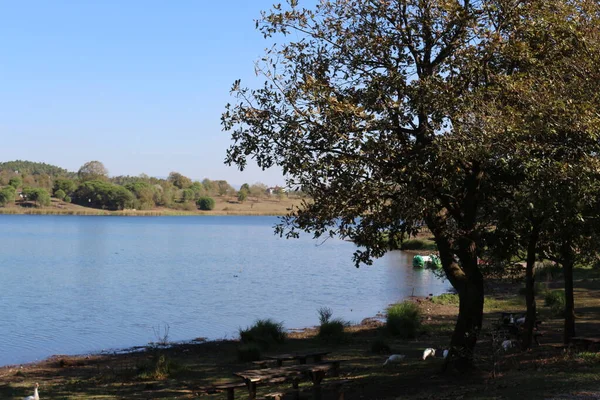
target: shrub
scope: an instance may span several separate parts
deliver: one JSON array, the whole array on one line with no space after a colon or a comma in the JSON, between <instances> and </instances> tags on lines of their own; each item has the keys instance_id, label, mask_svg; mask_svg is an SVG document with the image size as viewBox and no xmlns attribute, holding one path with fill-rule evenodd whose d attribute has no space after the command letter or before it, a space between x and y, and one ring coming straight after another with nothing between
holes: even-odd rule
<instances>
[{"instance_id":1,"label":"shrub","mask_svg":"<svg viewBox=\"0 0 600 400\"><path fill-rule=\"evenodd\" d=\"M157 353L152 356L151 360L145 363L138 366L139 375L143 379L151 379L162 380L167 378L179 369L177 365L166 356L163 354Z\"/></svg>"},{"instance_id":2,"label":"shrub","mask_svg":"<svg viewBox=\"0 0 600 400\"><path fill-rule=\"evenodd\" d=\"M550 291L546 293L545 298L545 306L549 307L554 315L559 316L565 315L564 314L566 300L564 291L560 290L553 290L555 291Z\"/></svg>"},{"instance_id":3,"label":"shrub","mask_svg":"<svg viewBox=\"0 0 600 400\"><path fill-rule=\"evenodd\" d=\"M66 194L61 188L54 193L54 195L57 199L61 200L61 201L65 199L66 195Z\"/></svg>"},{"instance_id":4,"label":"shrub","mask_svg":"<svg viewBox=\"0 0 600 400\"><path fill-rule=\"evenodd\" d=\"M11 185L0 190L0 206L5 206L6 204L14 202L15 198L15 190Z\"/></svg>"},{"instance_id":5,"label":"shrub","mask_svg":"<svg viewBox=\"0 0 600 400\"><path fill-rule=\"evenodd\" d=\"M427 240L419 239L409 239L403 241L400 246L400 250L437 250L437 245L433 242Z\"/></svg>"},{"instance_id":6,"label":"shrub","mask_svg":"<svg viewBox=\"0 0 600 400\"><path fill-rule=\"evenodd\" d=\"M65 195L64 202L69 203L71 203L72 200L70 196L67 195L66 197Z\"/></svg>"},{"instance_id":7,"label":"shrub","mask_svg":"<svg viewBox=\"0 0 600 400\"><path fill-rule=\"evenodd\" d=\"M270 319L260 320L259 318L251 327L244 330L240 329L240 339L243 344L255 343L265 349L269 348L271 344L276 343L280 344L284 342L286 338L286 334L282 323L277 323Z\"/></svg>"},{"instance_id":8,"label":"shrub","mask_svg":"<svg viewBox=\"0 0 600 400\"><path fill-rule=\"evenodd\" d=\"M390 347L383 338L378 337L372 342L370 346L370 350L372 353L379 354L387 354L391 353L391 351Z\"/></svg>"},{"instance_id":9,"label":"shrub","mask_svg":"<svg viewBox=\"0 0 600 400\"><path fill-rule=\"evenodd\" d=\"M198 208L201 210L209 211L214 209L215 205L215 201L213 198L209 197L201 197L197 202Z\"/></svg>"},{"instance_id":10,"label":"shrub","mask_svg":"<svg viewBox=\"0 0 600 400\"><path fill-rule=\"evenodd\" d=\"M421 314L417 305L411 302L406 301L399 304L393 305L387 309L387 327L391 334L399 336L404 339L408 339L416 337L418 331L421 325Z\"/></svg>"},{"instance_id":11,"label":"shrub","mask_svg":"<svg viewBox=\"0 0 600 400\"><path fill-rule=\"evenodd\" d=\"M319 330L317 336L321 339L328 342L335 343L339 343L344 341L346 337L345 331L345 327L349 324L341 319L337 318L323 323L319 326Z\"/></svg>"},{"instance_id":12,"label":"shrub","mask_svg":"<svg viewBox=\"0 0 600 400\"><path fill-rule=\"evenodd\" d=\"M332 315L332 311L331 308L327 307L322 307L318 309L319 319L320 324L322 324L326 323L330 321Z\"/></svg>"},{"instance_id":13,"label":"shrub","mask_svg":"<svg viewBox=\"0 0 600 400\"><path fill-rule=\"evenodd\" d=\"M261 357L261 351L259 345L252 343L247 344L243 344L237 347L237 352L238 360L244 362L258 361Z\"/></svg>"}]
</instances>

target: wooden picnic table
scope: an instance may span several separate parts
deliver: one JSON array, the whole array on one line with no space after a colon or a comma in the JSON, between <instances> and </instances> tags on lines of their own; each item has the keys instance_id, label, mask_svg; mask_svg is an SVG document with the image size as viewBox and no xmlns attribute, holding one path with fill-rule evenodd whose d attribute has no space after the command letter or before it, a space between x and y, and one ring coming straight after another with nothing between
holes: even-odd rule
<instances>
[{"instance_id":1,"label":"wooden picnic table","mask_svg":"<svg viewBox=\"0 0 600 400\"><path fill-rule=\"evenodd\" d=\"M276 360L278 366L281 367L284 361L288 361L297 360L301 364L306 364L308 358L312 358L315 363L321 362L324 356L330 353L330 351L309 351L311 352L296 353L282 354L269 356L265 356L265 359Z\"/></svg>"},{"instance_id":2,"label":"wooden picnic table","mask_svg":"<svg viewBox=\"0 0 600 400\"><path fill-rule=\"evenodd\" d=\"M281 377L291 381L295 390L295 397L298 398L298 384L301 377L306 376L311 379L315 399L320 399L321 382L328 372L333 372L336 376L339 368L340 359L328 362L323 362L312 364L302 364L285 366L274 368L247 370L234 373L234 375L243 379L247 387L249 394L249 399L252 400L256 399L256 388L258 384L265 383L269 383L275 380L281 383Z\"/></svg>"}]
</instances>

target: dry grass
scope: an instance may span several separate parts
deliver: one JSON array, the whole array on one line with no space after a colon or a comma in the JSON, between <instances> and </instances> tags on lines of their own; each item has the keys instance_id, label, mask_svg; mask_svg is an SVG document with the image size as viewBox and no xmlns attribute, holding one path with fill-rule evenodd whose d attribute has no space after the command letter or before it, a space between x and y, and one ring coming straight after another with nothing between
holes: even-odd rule
<instances>
[{"instance_id":1,"label":"dry grass","mask_svg":"<svg viewBox=\"0 0 600 400\"><path fill-rule=\"evenodd\" d=\"M131 210L113 211L96 209L63 202L53 199L51 205L47 207L37 207L32 204L12 204L5 207L0 207L0 214L52 215L93 215L134 216L175 216L222 215L277 216L286 214L290 208L301 204L301 198L285 198L281 200L274 198L251 198L242 203L231 197L215 197L215 208L211 211L203 211L197 210L189 211L166 208L157 208L149 210Z\"/></svg>"}]
</instances>

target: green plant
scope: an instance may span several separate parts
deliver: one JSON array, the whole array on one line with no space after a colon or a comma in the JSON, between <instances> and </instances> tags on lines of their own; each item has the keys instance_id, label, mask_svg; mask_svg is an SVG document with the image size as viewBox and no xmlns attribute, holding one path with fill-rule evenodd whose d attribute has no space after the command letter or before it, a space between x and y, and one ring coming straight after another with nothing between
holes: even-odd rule
<instances>
[{"instance_id":1,"label":"green plant","mask_svg":"<svg viewBox=\"0 0 600 400\"><path fill-rule=\"evenodd\" d=\"M377 354L387 354L391 353L391 351L390 347L383 338L379 337L372 342L371 341L370 350L371 352Z\"/></svg>"},{"instance_id":2,"label":"green plant","mask_svg":"<svg viewBox=\"0 0 600 400\"><path fill-rule=\"evenodd\" d=\"M261 356L261 351L260 346L254 343L249 343L247 344L243 344L237 347L237 352L238 360L242 362L247 362L256 361L260 360Z\"/></svg>"},{"instance_id":3,"label":"green plant","mask_svg":"<svg viewBox=\"0 0 600 400\"><path fill-rule=\"evenodd\" d=\"M421 314L417 305L411 302L406 301L399 304L393 305L387 309L387 327L391 334L399 336L404 339L415 338L421 326Z\"/></svg>"},{"instance_id":4,"label":"green plant","mask_svg":"<svg viewBox=\"0 0 600 400\"><path fill-rule=\"evenodd\" d=\"M322 307L318 309L319 319L320 324L323 324L329 322L333 313L331 308L327 307Z\"/></svg>"},{"instance_id":5,"label":"green plant","mask_svg":"<svg viewBox=\"0 0 600 400\"><path fill-rule=\"evenodd\" d=\"M554 315L559 316L564 314L566 298L565 299L565 294L563 290L554 290L546 293L545 296L545 306L549 307Z\"/></svg>"},{"instance_id":6,"label":"green plant","mask_svg":"<svg viewBox=\"0 0 600 400\"><path fill-rule=\"evenodd\" d=\"M209 211L214 209L215 205L215 201L213 198L209 197L202 197L198 199L197 204L199 209L202 210Z\"/></svg>"},{"instance_id":7,"label":"green plant","mask_svg":"<svg viewBox=\"0 0 600 400\"><path fill-rule=\"evenodd\" d=\"M65 199L66 195L66 194L61 188L54 193L54 197L62 201L63 200Z\"/></svg>"},{"instance_id":8,"label":"green plant","mask_svg":"<svg viewBox=\"0 0 600 400\"><path fill-rule=\"evenodd\" d=\"M332 343L339 343L343 342L346 338L345 328L349 324L344 320L337 318L336 319L330 320L320 325L317 336L320 339Z\"/></svg>"},{"instance_id":9,"label":"green plant","mask_svg":"<svg viewBox=\"0 0 600 400\"><path fill-rule=\"evenodd\" d=\"M69 203L71 203L72 200L70 196L67 195L66 197L65 195L64 202Z\"/></svg>"},{"instance_id":10,"label":"green plant","mask_svg":"<svg viewBox=\"0 0 600 400\"><path fill-rule=\"evenodd\" d=\"M244 330L240 329L240 339L243 344L253 343L257 344L264 349L268 349L272 343L280 344L284 342L287 336L282 323L277 323L270 319L259 319L250 327Z\"/></svg>"},{"instance_id":11,"label":"green plant","mask_svg":"<svg viewBox=\"0 0 600 400\"><path fill-rule=\"evenodd\" d=\"M138 366L139 376L143 379L151 379L162 380L167 378L179 369L177 365L165 355L157 352L153 355L149 361Z\"/></svg>"},{"instance_id":12,"label":"green plant","mask_svg":"<svg viewBox=\"0 0 600 400\"><path fill-rule=\"evenodd\" d=\"M459 298L458 294L446 293L440 295L431 297L431 302L433 303L443 305L459 305Z\"/></svg>"},{"instance_id":13,"label":"green plant","mask_svg":"<svg viewBox=\"0 0 600 400\"><path fill-rule=\"evenodd\" d=\"M419 239L409 239L402 241L399 249L406 250L437 250L437 245L433 242L427 240Z\"/></svg>"}]
</instances>

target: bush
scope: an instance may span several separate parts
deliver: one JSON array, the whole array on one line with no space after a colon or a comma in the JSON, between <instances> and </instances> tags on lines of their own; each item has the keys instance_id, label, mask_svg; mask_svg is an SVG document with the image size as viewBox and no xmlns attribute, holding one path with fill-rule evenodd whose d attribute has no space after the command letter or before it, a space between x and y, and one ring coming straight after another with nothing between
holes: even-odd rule
<instances>
[{"instance_id":1,"label":"bush","mask_svg":"<svg viewBox=\"0 0 600 400\"><path fill-rule=\"evenodd\" d=\"M330 321L332 315L332 311L331 308L327 307L322 307L318 309L319 319L320 324L322 324L326 323Z\"/></svg>"},{"instance_id":2,"label":"bush","mask_svg":"<svg viewBox=\"0 0 600 400\"><path fill-rule=\"evenodd\" d=\"M329 342L334 343L339 343L344 341L346 337L345 331L345 327L349 324L341 319L337 318L321 324L317 335L319 339Z\"/></svg>"},{"instance_id":3,"label":"bush","mask_svg":"<svg viewBox=\"0 0 600 400\"><path fill-rule=\"evenodd\" d=\"M560 290L553 290L555 291L550 291L546 293L545 298L545 306L549 307L554 315L559 316L564 315L565 306L566 302L565 295L564 291Z\"/></svg>"},{"instance_id":4,"label":"bush","mask_svg":"<svg viewBox=\"0 0 600 400\"><path fill-rule=\"evenodd\" d=\"M371 343L370 347L370 351L373 353L378 354L387 354L391 353L391 351L390 347L383 338L377 338Z\"/></svg>"},{"instance_id":5,"label":"bush","mask_svg":"<svg viewBox=\"0 0 600 400\"><path fill-rule=\"evenodd\" d=\"M417 305L411 302L406 301L399 304L393 305L387 309L387 327L391 334L399 336L404 339L415 338L421 326L421 314Z\"/></svg>"},{"instance_id":6,"label":"bush","mask_svg":"<svg viewBox=\"0 0 600 400\"><path fill-rule=\"evenodd\" d=\"M25 187L22 192L26 199L30 201L34 201L36 203L41 206L46 206L50 205L51 201L49 193L45 189L41 188L37 188Z\"/></svg>"},{"instance_id":7,"label":"bush","mask_svg":"<svg viewBox=\"0 0 600 400\"><path fill-rule=\"evenodd\" d=\"M15 192L15 190L11 185L0 190L0 207L2 207L6 205L15 201L16 190Z\"/></svg>"},{"instance_id":8,"label":"bush","mask_svg":"<svg viewBox=\"0 0 600 400\"><path fill-rule=\"evenodd\" d=\"M62 201L66 196L66 194L61 188L54 193L55 198L56 198Z\"/></svg>"},{"instance_id":9,"label":"bush","mask_svg":"<svg viewBox=\"0 0 600 400\"><path fill-rule=\"evenodd\" d=\"M64 202L69 203L71 203L72 200L70 196L67 195L66 197L65 195Z\"/></svg>"},{"instance_id":10,"label":"bush","mask_svg":"<svg viewBox=\"0 0 600 400\"><path fill-rule=\"evenodd\" d=\"M201 210L209 211L214 209L215 205L215 201L213 198L209 197L201 197L197 202L198 208Z\"/></svg>"},{"instance_id":11,"label":"bush","mask_svg":"<svg viewBox=\"0 0 600 400\"><path fill-rule=\"evenodd\" d=\"M268 349L271 344L275 343L279 344L284 342L286 338L286 334L282 323L277 323L270 319L262 320L258 319L251 327L244 330L240 329L240 339L242 343L247 344L252 343L257 344L264 349Z\"/></svg>"},{"instance_id":12,"label":"bush","mask_svg":"<svg viewBox=\"0 0 600 400\"><path fill-rule=\"evenodd\" d=\"M177 365L166 356L162 354L157 353L152 356L151 360L143 364L138 366L138 370L139 374L142 379L149 379L162 380L167 378L179 369Z\"/></svg>"},{"instance_id":13,"label":"bush","mask_svg":"<svg viewBox=\"0 0 600 400\"><path fill-rule=\"evenodd\" d=\"M437 250L437 245L433 242L427 240L419 239L409 239L403 241L400 246L400 250Z\"/></svg>"},{"instance_id":14,"label":"bush","mask_svg":"<svg viewBox=\"0 0 600 400\"><path fill-rule=\"evenodd\" d=\"M248 343L250 344L245 344L238 346L237 351L238 360L242 362L247 362L256 361L260 360L261 356L261 351L259 345L252 343Z\"/></svg>"}]
</instances>

